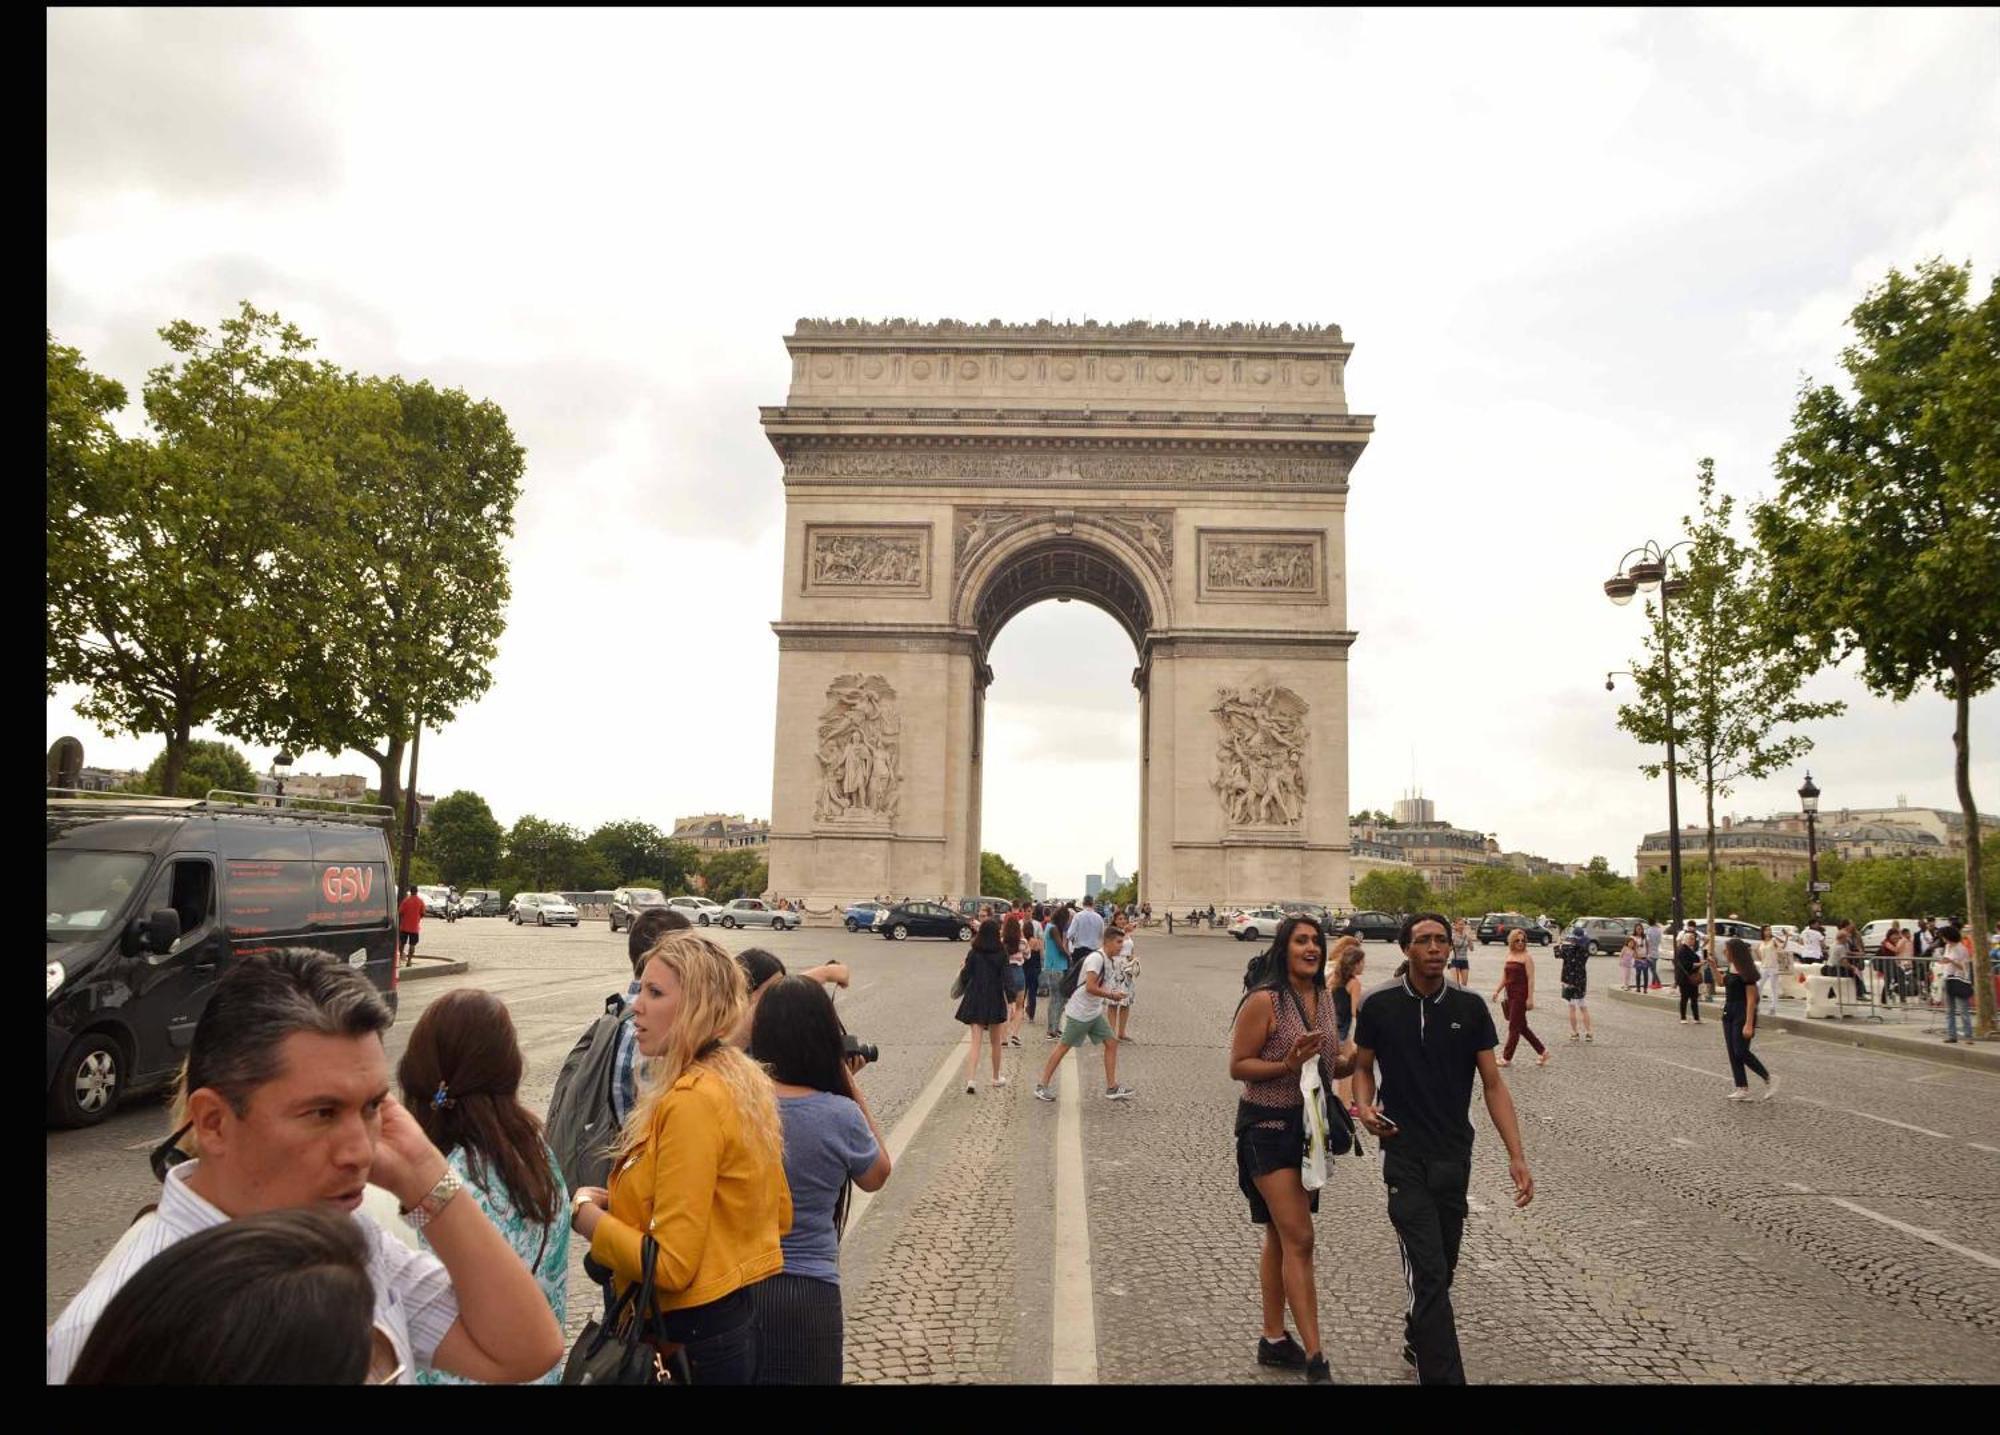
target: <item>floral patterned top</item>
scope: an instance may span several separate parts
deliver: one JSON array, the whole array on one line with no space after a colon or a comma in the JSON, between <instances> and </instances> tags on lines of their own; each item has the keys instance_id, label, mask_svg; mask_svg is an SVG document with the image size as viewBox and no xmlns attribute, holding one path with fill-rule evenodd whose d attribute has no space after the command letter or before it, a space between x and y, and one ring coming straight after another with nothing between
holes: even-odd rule
<instances>
[{"instance_id":1,"label":"floral patterned top","mask_svg":"<svg viewBox=\"0 0 2000 1435\"><path fill-rule=\"evenodd\" d=\"M533 1274L560 1327L564 1329L570 1252L569 1192L558 1164L544 1141L542 1150L553 1174L557 1194L555 1219L545 1227L514 1208L507 1191L495 1172L481 1168L483 1180L476 1180L463 1145L448 1154L448 1163L464 1183L464 1191L473 1198ZM448 1373L427 1368L417 1371L417 1383L428 1385L465 1385L479 1383ZM536 1384L559 1384L564 1362L559 1360ZM421 1231L418 1238L427 1252L431 1247Z\"/></svg>"}]
</instances>

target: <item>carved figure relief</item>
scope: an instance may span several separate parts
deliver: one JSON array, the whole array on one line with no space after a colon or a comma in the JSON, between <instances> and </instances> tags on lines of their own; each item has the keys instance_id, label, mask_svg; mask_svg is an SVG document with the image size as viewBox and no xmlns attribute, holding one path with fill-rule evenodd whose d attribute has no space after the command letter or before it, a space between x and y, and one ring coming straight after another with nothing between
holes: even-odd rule
<instances>
[{"instance_id":1,"label":"carved figure relief","mask_svg":"<svg viewBox=\"0 0 2000 1435\"><path fill-rule=\"evenodd\" d=\"M1304 768L1307 703L1293 691L1280 686L1219 689L1217 705L1211 709L1222 730L1217 753L1217 774L1212 784L1231 826L1297 826L1303 818L1306 787Z\"/></svg>"},{"instance_id":2,"label":"carved figure relief","mask_svg":"<svg viewBox=\"0 0 2000 1435\"><path fill-rule=\"evenodd\" d=\"M1204 545L1204 586L1210 592L1278 593L1289 592L1312 594L1319 590L1318 543L1314 539L1277 541L1218 539Z\"/></svg>"},{"instance_id":3,"label":"carved figure relief","mask_svg":"<svg viewBox=\"0 0 2000 1435\"><path fill-rule=\"evenodd\" d=\"M843 674L830 685L816 734L821 783L814 813L821 822L868 820L887 822L894 818L900 790L900 725L894 690L881 675Z\"/></svg>"},{"instance_id":4,"label":"carved figure relief","mask_svg":"<svg viewBox=\"0 0 2000 1435\"><path fill-rule=\"evenodd\" d=\"M959 567L999 534L1029 520L1032 515L1030 510L982 508L957 511L955 517L955 560Z\"/></svg>"},{"instance_id":5,"label":"carved figure relief","mask_svg":"<svg viewBox=\"0 0 2000 1435\"><path fill-rule=\"evenodd\" d=\"M1130 539L1164 575L1171 575L1173 543L1172 513L1163 511L1137 511L1099 514L1101 520Z\"/></svg>"},{"instance_id":6,"label":"carved figure relief","mask_svg":"<svg viewBox=\"0 0 2000 1435\"><path fill-rule=\"evenodd\" d=\"M1053 518L1059 532L1069 533L1079 526L1098 525L1116 532L1132 543L1165 578L1171 579L1173 555L1173 513L1162 510L1122 511L1087 509L1023 508L996 509L958 509L955 524L955 571L962 572L989 544L1023 525Z\"/></svg>"},{"instance_id":7,"label":"carved figure relief","mask_svg":"<svg viewBox=\"0 0 2000 1435\"><path fill-rule=\"evenodd\" d=\"M925 579L924 542L916 533L814 530L811 535L807 569L813 585L920 588Z\"/></svg>"}]
</instances>

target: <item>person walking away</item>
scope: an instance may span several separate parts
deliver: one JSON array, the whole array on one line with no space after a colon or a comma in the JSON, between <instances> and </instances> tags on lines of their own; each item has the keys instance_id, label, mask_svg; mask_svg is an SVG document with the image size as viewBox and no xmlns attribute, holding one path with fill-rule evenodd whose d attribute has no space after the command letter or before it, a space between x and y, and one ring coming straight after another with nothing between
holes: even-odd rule
<instances>
[{"instance_id":1,"label":"person walking away","mask_svg":"<svg viewBox=\"0 0 2000 1435\"><path fill-rule=\"evenodd\" d=\"M1643 947L1644 967L1641 990L1657 990L1661 985L1658 978L1658 964L1664 943L1665 933L1658 920L1649 920L1645 926Z\"/></svg>"},{"instance_id":2,"label":"person walking away","mask_svg":"<svg viewBox=\"0 0 2000 1435\"><path fill-rule=\"evenodd\" d=\"M1072 964L1087 957L1101 945L1106 925L1104 917L1095 907L1095 898L1085 895L1082 907L1074 912L1067 927L1067 950Z\"/></svg>"},{"instance_id":3,"label":"person walking away","mask_svg":"<svg viewBox=\"0 0 2000 1435\"><path fill-rule=\"evenodd\" d=\"M1064 929L1069 919L1068 908L1060 908L1042 926L1043 980L1045 987L1047 1035L1050 1040L1058 1038L1064 1003L1061 991L1069 960Z\"/></svg>"},{"instance_id":4,"label":"person walking away","mask_svg":"<svg viewBox=\"0 0 2000 1435\"><path fill-rule=\"evenodd\" d=\"M1023 939L1021 902L1016 901L1007 911L1000 925L1000 938L1007 964L1003 977L1008 1010L1005 1025L1004 1042L1009 1045L1019 1046L1018 1029L1024 1017L1026 985L1025 970L1026 955Z\"/></svg>"},{"instance_id":5,"label":"person walking away","mask_svg":"<svg viewBox=\"0 0 2000 1435\"><path fill-rule=\"evenodd\" d=\"M1588 962L1591 950L1591 943L1579 921L1572 933L1561 959L1561 995L1568 1008L1569 1040L1576 1043L1579 1039L1578 1022L1581 1016L1583 1042L1594 1045L1591 1017L1587 1005Z\"/></svg>"},{"instance_id":6,"label":"person walking away","mask_svg":"<svg viewBox=\"0 0 2000 1435\"><path fill-rule=\"evenodd\" d=\"M1492 1001L1502 1002L1508 1025L1507 1043L1498 1063L1502 1068L1511 1065L1512 1054L1523 1037L1538 1054L1537 1065L1547 1065L1550 1053L1527 1025L1527 1013L1533 1009L1533 959L1528 950L1526 931L1517 927L1508 934L1507 951L1501 981L1492 995Z\"/></svg>"},{"instance_id":7,"label":"person walking away","mask_svg":"<svg viewBox=\"0 0 2000 1435\"><path fill-rule=\"evenodd\" d=\"M1365 949L1361 940L1350 935L1336 938L1328 957L1332 970L1329 986L1332 996L1337 1040L1342 1050L1346 1050L1352 1028L1354 1012L1362 997L1362 979L1365 963ZM1335 1096L1353 1113L1353 1104L1350 1077L1340 1077L1334 1082Z\"/></svg>"},{"instance_id":8,"label":"person walking away","mask_svg":"<svg viewBox=\"0 0 2000 1435\"><path fill-rule=\"evenodd\" d=\"M1308 1385L1333 1383L1318 1324L1313 1218L1319 1209L1319 1191L1304 1188L1301 1171L1307 1140L1301 1074L1311 1062L1325 1061L1327 1072L1338 1079L1349 1072L1353 1059L1342 1051L1327 984L1323 929L1315 918L1300 913L1281 922L1257 984L1240 998L1231 1035L1229 1075L1244 1084L1235 1121L1238 1185L1249 1203L1251 1223L1265 1227L1258 1271L1263 1323L1257 1354L1258 1364L1305 1370ZM1300 1333L1296 1341L1283 1324L1287 1304Z\"/></svg>"},{"instance_id":9,"label":"person walking away","mask_svg":"<svg viewBox=\"0 0 2000 1435\"><path fill-rule=\"evenodd\" d=\"M1700 1021L1700 995L1698 983L1700 964L1696 949L1693 927L1689 926L1681 932L1674 949L1674 972L1679 1000L1680 1021L1685 1024L1691 1019L1698 1025Z\"/></svg>"},{"instance_id":10,"label":"person walking away","mask_svg":"<svg viewBox=\"0 0 2000 1435\"><path fill-rule=\"evenodd\" d=\"M880 1129L861 1094L857 1079L862 1057L846 1057L843 1029L824 986L803 977L787 977L774 984L756 1010L748 1054L772 1071L784 1133L784 1170L794 1205L792 1229L782 1237L783 1271L750 1287L758 1315L760 1353L759 1385L837 1385L842 1381L844 1336L838 1249L847 1219L851 1190L880 1191L893 1167Z\"/></svg>"},{"instance_id":11,"label":"person walking away","mask_svg":"<svg viewBox=\"0 0 2000 1435\"><path fill-rule=\"evenodd\" d=\"M1129 1018L1136 998L1136 983L1140 968L1136 947L1136 937L1127 923L1121 926L1124 935L1115 975L1117 985L1122 989L1125 999L1109 1010L1116 1039L1121 1044L1136 1041L1128 1033Z\"/></svg>"},{"instance_id":12,"label":"person walking away","mask_svg":"<svg viewBox=\"0 0 2000 1435\"><path fill-rule=\"evenodd\" d=\"M1024 910L1022 928L1022 946L1026 956L1023 968L1025 984L1025 1015L1027 1024L1033 1024L1036 1019L1042 968L1042 947L1040 939L1040 929L1046 914L1042 908L1030 907Z\"/></svg>"},{"instance_id":13,"label":"person walking away","mask_svg":"<svg viewBox=\"0 0 2000 1435\"><path fill-rule=\"evenodd\" d=\"M391 1071L381 1038L395 1016L363 972L321 953L283 948L235 965L218 981L192 1035L174 1106L181 1124L151 1155L163 1185L159 1202L115 1247L47 1332L47 1383L63 1384L108 1302L151 1258L193 1234L258 1212L319 1207L348 1213L367 1241L375 1324L391 1345L400 1383L413 1383L418 1368L437 1368L491 1383L535 1380L563 1355L563 1333L532 1277L474 1200L461 1199L462 1182L391 1091ZM410 1223L425 1233L433 1250L420 1252L391 1235L362 1208L369 1182L397 1197Z\"/></svg>"},{"instance_id":14,"label":"person walking away","mask_svg":"<svg viewBox=\"0 0 2000 1435\"><path fill-rule=\"evenodd\" d=\"M1954 926L1944 925L1936 928L1936 941L1932 949L1942 980L1946 1013L1946 1044L1958 1044L1961 1021L1964 1028L1964 1041L1974 1042L1971 1007L1973 996L1972 980L1974 967L1970 945Z\"/></svg>"},{"instance_id":15,"label":"person walking away","mask_svg":"<svg viewBox=\"0 0 2000 1435\"><path fill-rule=\"evenodd\" d=\"M1731 1066L1734 1088L1728 1099L1740 1101L1749 1099L1745 1069L1757 1073L1766 1082L1762 1099L1769 1100L1775 1095L1776 1082L1750 1048L1755 1032L1759 1003L1758 972L1748 942L1732 936L1724 943L1726 958L1730 969L1725 982L1725 997L1722 1020L1726 1051Z\"/></svg>"},{"instance_id":16,"label":"person walking away","mask_svg":"<svg viewBox=\"0 0 2000 1435\"><path fill-rule=\"evenodd\" d=\"M1398 936L1409 966L1402 979L1368 994L1355 1018L1354 1082L1362 1125L1380 1140L1389 1216L1398 1236L1408 1290L1404 1353L1424 1385L1466 1383L1450 1296L1467 1210L1474 1133L1468 1116L1473 1076L1477 1074L1490 1118L1506 1149L1517 1209L1528 1205L1535 1192L1510 1094L1492 1053L1498 1039L1488 1010L1475 994L1447 987L1442 974L1449 941L1447 921L1437 913L1417 913L1406 919Z\"/></svg>"},{"instance_id":17,"label":"person walking away","mask_svg":"<svg viewBox=\"0 0 2000 1435\"><path fill-rule=\"evenodd\" d=\"M403 966L408 967L413 964L415 950L418 944L420 928L424 915L424 901L415 888L410 887L399 904L399 947Z\"/></svg>"},{"instance_id":18,"label":"person walking away","mask_svg":"<svg viewBox=\"0 0 2000 1435\"><path fill-rule=\"evenodd\" d=\"M567 1206L569 1193L538 1118L518 1101L525 1063L507 1007L497 997L475 988L445 993L426 1008L413 1029L397 1071L401 1100L462 1182L466 1190L534 1278L559 1327L566 1319L570 1236ZM420 1371L419 1384L476 1384L439 1370ZM558 1360L535 1384L559 1384L563 1365Z\"/></svg>"},{"instance_id":19,"label":"person walking away","mask_svg":"<svg viewBox=\"0 0 2000 1435\"><path fill-rule=\"evenodd\" d=\"M1782 976L1781 965L1788 966L1785 956L1785 943L1776 937L1771 926L1761 925L1760 938L1753 955L1760 971L1759 991L1761 1001L1768 1012L1775 1014Z\"/></svg>"},{"instance_id":20,"label":"person walking away","mask_svg":"<svg viewBox=\"0 0 2000 1435\"><path fill-rule=\"evenodd\" d=\"M654 946L632 1011L639 1049L651 1065L639 1100L621 1133L611 1188L584 1187L571 1198L572 1228L589 1242L591 1261L609 1270L618 1293L644 1277L643 1239L658 1242L653 1277L662 1311L658 1339L681 1346L696 1384L741 1385L754 1380L759 1357L755 1304L748 1288L783 1269L780 1237L792 1227L793 1205L783 1168L781 1119L770 1074L728 1038L749 1006L744 972L727 951L699 933L681 931Z\"/></svg>"},{"instance_id":21,"label":"person walking away","mask_svg":"<svg viewBox=\"0 0 2000 1435\"><path fill-rule=\"evenodd\" d=\"M1826 939L1823 924L1816 919L1809 923L1801 935L1805 953L1805 960L1809 963L1823 967L1826 960Z\"/></svg>"},{"instance_id":22,"label":"person walking away","mask_svg":"<svg viewBox=\"0 0 2000 1435\"><path fill-rule=\"evenodd\" d=\"M1002 1043L1009 1013L1005 984L1009 964L1002 947L999 922L989 917L980 923L965 959L966 980L963 995L955 1014L958 1021L969 1028L969 1048L964 1079L966 1094L974 1094L981 1041L990 1044L993 1076L990 1084L996 1088L1008 1084L1001 1072Z\"/></svg>"},{"instance_id":23,"label":"person walking away","mask_svg":"<svg viewBox=\"0 0 2000 1435\"><path fill-rule=\"evenodd\" d=\"M1134 1094L1131 1088L1118 1084L1116 1071L1118 1041L1103 1011L1127 999L1117 983L1116 964L1125 937L1121 930L1108 926L1101 935L1103 947L1080 959L1072 952L1067 982L1073 987L1064 1007L1064 1022L1058 1045L1051 1052L1033 1092L1038 1100L1057 1100L1052 1084L1058 1067L1065 1056L1088 1039L1103 1049L1107 1100L1129 1100Z\"/></svg>"}]
</instances>

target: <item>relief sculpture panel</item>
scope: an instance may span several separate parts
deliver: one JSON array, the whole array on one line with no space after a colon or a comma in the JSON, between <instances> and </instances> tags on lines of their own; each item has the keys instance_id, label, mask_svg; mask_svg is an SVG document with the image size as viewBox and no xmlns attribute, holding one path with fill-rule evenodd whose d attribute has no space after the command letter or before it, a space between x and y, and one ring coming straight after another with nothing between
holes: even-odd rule
<instances>
[{"instance_id":1,"label":"relief sculpture panel","mask_svg":"<svg viewBox=\"0 0 2000 1435\"><path fill-rule=\"evenodd\" d=\"M1218 704L1211 710L1222 730L1217 752L1217 773L1212 785L1232 827L1298 826L1304 813L1306 782L1304 770L1307 703L1287 687L1218 688Z\"/></svg>"},{"instance_id":2,"label":"relief sculpture panel","mask_svg":"<svg viewBox=\"0 0 2000 1435\"><path fill-rule=\"evenodd\" d=\"M836 589L877 590L881 596L922 596L928 591L928 525L865 527L808 525L805 590Z\"/></svg>"},{"instance_id":3,"label":"relief sculpture panel","mask_svg":"<svg viewBox=\"0 0 2000 1435\"><path fill-rule=\"evenodd\" d=\"M1199 575L1202 598L1261 598L1280 601L1319 601L1324 598L1324 542L1322 533L1266 533L1251 531L1203 531L1199 542Z\"/></svg>"},{"instance_id":4,"label":"relief sculpture panel","mask_svg":"<svg viewBox=\"0 0 2000 1435\"><path fill-rule=\"evenodd\" d=\"M861 821L887 823L894 819L901 784L900 724L895 691L881 675L843 674L830 685L818 727L817 755L821 779L815 814L821 822Z\"/></svg>"}]
</instances>

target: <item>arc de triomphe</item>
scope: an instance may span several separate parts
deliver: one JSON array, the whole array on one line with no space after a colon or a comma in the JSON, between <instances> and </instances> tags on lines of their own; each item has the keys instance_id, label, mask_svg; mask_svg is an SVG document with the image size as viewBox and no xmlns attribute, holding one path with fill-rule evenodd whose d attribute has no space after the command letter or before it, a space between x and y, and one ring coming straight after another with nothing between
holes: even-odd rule
<instances>
[{"instance_id":1,"label":"arc de triomphe","mask_svg":"<svg viewBox=\"0 0 2000 1435\"><path fill-rule=\"evenodd\" d=\"M1343 371L1351 351L1337 326L801 321L786 342L793 368L786 404L762 409L762 424L784 467L786 535L769 873L772 892L820 907L877 894L925 897L978 893L987 652L1009 618L1043 598L1081 599L1110 612L1133 640L1141 705L1141 898L1173 910L1274 899L1343 900L1348 890L1347 715L1344 507L1348 476L1374 425L1346 408Z\"/></svg>"}]
</instances>

